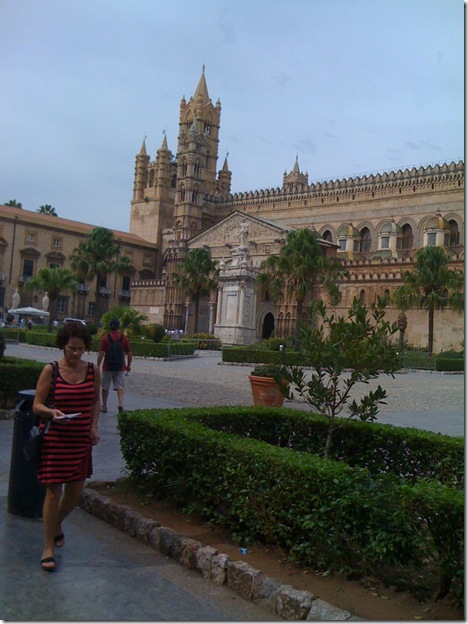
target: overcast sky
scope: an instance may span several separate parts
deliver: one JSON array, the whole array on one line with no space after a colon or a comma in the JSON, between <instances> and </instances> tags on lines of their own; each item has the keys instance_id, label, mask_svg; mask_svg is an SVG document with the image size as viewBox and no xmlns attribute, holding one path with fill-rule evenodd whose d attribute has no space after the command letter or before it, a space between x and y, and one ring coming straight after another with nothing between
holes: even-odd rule
<instances>
[{"instance_id":1,"label":"overcast sky","mask_svg":"<svg viewBox=\"0 0 468 624\"><path fill-rule=\"evenodd\" d=\"M61 217L128 231L135 161L145 135L148 154L154 159L166 131L169 149L176 154L180 99L193 96L204 66L209 96L222 105L218 171L227 153L232 176L232 193L281 186L283 173L292 169L297 154L301 170L309 173L309 181L334 180L359 174L463 158L464 149L464 0L0 0L0 204L15 199L34 212L41 205L50 203Z\"/></svg>"}]
</instances>

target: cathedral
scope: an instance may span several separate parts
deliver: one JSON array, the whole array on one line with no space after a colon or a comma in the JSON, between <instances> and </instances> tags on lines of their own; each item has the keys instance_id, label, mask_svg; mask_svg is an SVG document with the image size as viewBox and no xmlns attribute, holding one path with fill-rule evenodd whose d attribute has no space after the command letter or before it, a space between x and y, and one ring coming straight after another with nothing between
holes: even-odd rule
<instances>
[{"instance_id":1,"label":"cathedral","mask_svg":"<svg viewBox=\"0 0 468 624\"><path fill-rule=\"evenodd\" d=\"M180 101L178 140L175 153L170 151L165 134L154 159L148 154L145 140L136 156L129 232L112 230L120 251L131 260L126 274L109 276L98 283L81 280L76 293L61 293L54 308L57 320L72 317L93 321L99 296L99 310L109 310L118 305L129 305L146 314L150 323L160 323L168 330L190 333L195 330L192 303L173 279L186 255L193 249L206 248L219 269L217 290L201 302L197 329L214 334L226 345L248 345L273 335L282 338L293 335L298 318L296 302L287 296L280 302L271 301L267 287L260 285L257 279L262 261L281 250L289 229L313 228L325 253L341 258L346 275L337 281L342 296L335 313L345 315L355 297L368 305L382 295L391 295L402 282L402 275L414 266L414 254L425 245L443 246L453 269L464 269L464 161L454 162L315 183L301 169L298 158L289 165L277 187L231 193L232 174L226 157L218 166L218 149L221 126L221 103L210 99L204 69L192 97ZM21 306L40 306L44 293L28 291L25 285L42 267L70 267L69 256L93 229L92 225L8 206L0 206L0 316L13 307L15 294L20 296ZM434 350L459 349L464 337L464 316L449 309L435 312ZM407 342L416 347L427 347L427 311L414 308L407 311ZM327 297L317 282L309 294L309 300ZM387 309L388 321L396 321L400 311L390 305Z\"/></svg>"},{"instance_id":2,"label":"cathedral","mask_svg":"<svg viewBox=\"0 0 468 624\"><path fill-rule=\"evenodd\" d=\"M166 134L154 160L147 154L145 140L136 158L129 233L154 245L156 257L155 268L131 283L131 305L147 315L150 321L160 323L168 330L194 331L190 302L171 278L191 249L205 247L220 267L218 288L203 304L198 330L213 333L225 344L249 344L272 335L283 337L292 335L297 320L295 301L286 299L276 303L270 300L267 289L260 288L256 280L262 260L280 251L288 229L311 228L316 231L324 251L342 259L348 276L339 280L341 300L336 312L345 313L355 296L365 303L373 303L379 295L390 295L401 282L402 273L412 268L414 252L427 245L444 246L453 268L464 269L464 162L454 162L326 182L310 182L307 173L302 172L297 158L278 187L231 194L232 175L226 158L218 171L218 148L221 123L221 103L210 99L204 69L193 96L180 102L179 129L176 155L169 150ZM436 312L435 350L458 348L464 337L463 316L450 310ZM424 310L409 310L407 338L410 344L420 347L427 345L427 319ZM389 320L395 321L399 312L390 306L387 311ZM324 296L318 284L310 294L310 299Z\"/></svg>"}]
</instances>

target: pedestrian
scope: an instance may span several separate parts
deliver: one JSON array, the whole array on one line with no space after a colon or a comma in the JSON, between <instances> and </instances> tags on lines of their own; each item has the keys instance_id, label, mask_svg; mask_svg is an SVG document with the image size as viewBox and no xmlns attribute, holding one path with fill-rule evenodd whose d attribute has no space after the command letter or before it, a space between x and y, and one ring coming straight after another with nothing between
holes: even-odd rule
<instances>
[{"instance_id":1,"label":"pedestrian","mask_svg":"<svg viewBox=\"0 0 468 624\"><path fill-rule=\"evenodd\" d=\"M92 446L99 442L98 422L99 416L99 393L100 379L99 368L93 363L81 360L85 350L90 350L92 340L88 328L80 323L69 323L61 327L57 333L56 344L64 352L61 360L46 365L41 372L37 385L33 406L33 412L42 418L41 429L45 427L44 419L49 422L49 428L43 438L37 469L37 479L47 488L43 508L43 520L45 541L41 562L43 571L52 572L56 569L55 548L63 548L65 541L62 524L65 519L78 504L85 480L92 475Z\"/></svg>"},{"instance_id":2,"label":"pedestrian","mask_svg":"<svg viewBox=\"0 0 468 624\"><path fill-rule=\"evenodd\" d=\"M97 364L99 368L103 361L101 381L102 391L102 399L101 412L107 413L107 405L111 380L113 383L113 388L117 391L118 403L118 411L123 412L123 406L125 387L125 374L130 372L133 357L130 344L128 337L120 332L120 321L117 319L112 319L110 323L110 331L103 336L100 343ZM125 362L125 354L127 357L127 362Z\"/></svg>"},{"instance_id":3,"label":"pedestrian","mask_svg":"<svg viewBox=\"0 0 468 624\"><path fill-rule=\"evenodd\" d=\"M32 330L33 326L33 323L31 318L29 316L28 319L27 324L28 330Z\"/></svg>"}]
</instances>

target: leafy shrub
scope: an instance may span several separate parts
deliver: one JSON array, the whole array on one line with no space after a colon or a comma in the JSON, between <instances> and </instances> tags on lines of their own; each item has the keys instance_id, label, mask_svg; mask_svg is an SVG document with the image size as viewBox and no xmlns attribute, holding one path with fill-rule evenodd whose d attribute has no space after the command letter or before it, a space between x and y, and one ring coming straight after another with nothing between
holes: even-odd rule
<instances>
[{"instance_id":1,"label":"leafy shrub","mask_svg":"<svg viewBox=\"0 0 468 624\"><path fill-rule=\"evenodd\" d=\"M246 543L260 540L281 547L297 560L323 570L335 569L375 575L387 582L408 565L427 581L438 570L440 596L448 592L454 578L463 580L463 553L464 505L463 492L423 476L411 481L392 472L386 473L379 469L374 473L357 462L353 467L343 461L325 460L310 452L297 452L293 446L306 446L308 434L323 418L298 414L296 410L257 408L142 410L120 414L118 420L122 450L132 476L144 479L148 489L153 495L168 497L178 505L189 505L208 519L231 530ZM357 457L361 428L378 429L382 446L388 440L391 427L349 421L347 425L355 432L353 454ZM425 433L427 444L421 456L422 465L434 464L431 454L447 436ZM463 440L449 440L444 447L458 447L458 462L463 469L464 457ZM300 420L304 430L293 427L295 417ZM406 462L412 465L411 455L406 454Z\"/></svg>"},{"instance_id":2,"label":"leafy shrub","mask_svg":"<svg viewBox=\"0 0 468 624\"><path fill-rule=\"evenodd\" d=\"M250 374L253 376L264 377L269 377L274 379L278 381L282 380L285 376L287 372L286 367L276 364L259 364L261 365L256 365Z\"/></svg>"},{"instance_id":3,"label":"leafy shrub","mask_svg":"<svg viewBox=\"0 0 468 624\"><path fill-rule=\"evenodd\" d=\"M0 360L0 406L7 409L13 407L16 403L18 399L18 392L22 390L35 388L44 364L39 362L9 357L9 355Z\"/></svg>"},{"instance_id":4,"label":"leafy shrub","mask_svg":"<svg viewBox=\"0 0 468 624\"><path fill-rule=\"evenodd\" d=\"M192 340L198 340L198 350L217 350L221 349L222 345L221 341L212 334L204 332L198 332L188 336Z\"/></svg>"}]
</instances>

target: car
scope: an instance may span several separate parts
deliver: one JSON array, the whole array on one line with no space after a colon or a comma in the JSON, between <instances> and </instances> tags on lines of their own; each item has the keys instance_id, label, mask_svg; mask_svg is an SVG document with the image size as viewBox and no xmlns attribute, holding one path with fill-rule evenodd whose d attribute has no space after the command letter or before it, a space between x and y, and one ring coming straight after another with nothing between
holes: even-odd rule
<instances>
[{"instance_id":1,"label":"car","mask_svg":"<svg viewBox=\"0 0 468 624\"><path fill-rule=\"evenodd\" d=\"M65 318L63 322L64 322L64 324L71 322L79 322L86 326L86 321L82 319L73 318L69 317L70 318Z\"/></svg>"}]
</instances>

